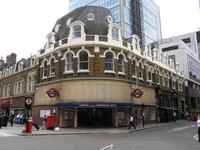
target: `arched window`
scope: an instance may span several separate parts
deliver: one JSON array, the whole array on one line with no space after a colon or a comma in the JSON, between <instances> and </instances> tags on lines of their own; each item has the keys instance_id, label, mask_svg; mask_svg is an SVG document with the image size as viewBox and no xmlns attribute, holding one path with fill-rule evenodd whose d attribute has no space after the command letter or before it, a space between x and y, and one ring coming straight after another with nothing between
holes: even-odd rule
<instances>
[{"instance_id":1,"label":"arched window","mask_svg":"<svg viewBox=\"0 0 200 150\"><path fill-rule=\"evenodd\" d=\"M65 57L65 72L72 71L73 69L72 64L73 66L73 54L70 52L66 54Z\"/></svg>"},{"instance_id":2,"label":"arched window","mask_svg":"<svg viewBox=\"0 0 200 150\"><path fill-rule=\"evenodd\" d=\"M124 73L125 71L124 61L124 57L121 53L119 56L118 63L118 68L119 72L120 72Z\"/></svg>"},{"instance_id":3,"label":"arched window","mask_svg":"<svg viewBox=\"0 0 200 150\"><path fill-rule=\"evenodd\" d=\"M132 62L132 66L133 76L135 76L136 78L137 74L136 61L137 60L133 60Z\"/></svg>"},{"instance_id":4,"label":"arched window","mask_svg":"<svg viewBox=\"0 0 200 150\"><path fill-rule=\"evenodd\" d=\"M79 54L79 70L88 70L88 53L85 51L81 51Z\"/></svg>"},{"instance_id":5,"label":"arched window","mask_svg":"<svg viewBox=\"0 0 200 150\"><path fill-rule=\"evenodd\" d=\"M73 38L80 38L81 36L81 26L80 25L76 25L74 26L73 27Z\"/></svg>"},{"instance_id":6,"label":"arched window","mask_svg":"<svg viewBox=\"0 0 200 150\"><path fill-rule=\"evenodd\" d=\"M105 70L112 71L114 71L114 58L112 53L111 52L107 52L105 56Z\"/></svg>"},{"instance_id":7,"label":"arched window","mask_svg":"<svg viewBox=\"0 0 200 150\"><path fill-rule=\"evenodd\" d=\"M47 67L47 63L46 59L43 63L43 78L46 77L47 77L48 70L46 69L48 69Z\"/></svg>"},{"instance_id":8,"label":"arched window","mask_svg":"<svg viewBox=\"0 0 200 150\"><path fill-rule=\"evenodd\" d=\"M139 78L142 79L143 79L143 67L141 61L139 64Z\"/></svg>"},{"instance_id":9,"label":"arched window","mask_svg":"<svg viewBox=\"0 0 200 150\"><path fill-rule=\"evenodd\" d=\"M119 39L119 29L115 27L113 27L112 30L112 39L117 40Z\"/></svg>"},{"instance_id":10,"label":"arched window","mask_svg":"<svg viewBox=\"0 0 200 150\"><path fill-rule=\"evenodd\" d=\"M50 65L50 76L56 75L55 74L55 65L54 58L51 58Z\"/></svg>"}]
</instances>

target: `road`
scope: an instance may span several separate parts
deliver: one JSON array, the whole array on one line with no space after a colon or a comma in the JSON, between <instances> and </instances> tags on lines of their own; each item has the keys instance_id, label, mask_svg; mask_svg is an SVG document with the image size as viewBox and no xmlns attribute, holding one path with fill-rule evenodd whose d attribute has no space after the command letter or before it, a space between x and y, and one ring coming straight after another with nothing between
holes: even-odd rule
<instances>
[{"instance_id":1,"label":"road","mask_svg":"<svg viewBox=\"0 0 200 150\"><path fill-rule=\"evenodd\" d=\"M43 136L14 136L11 134L0 135L0 149L3 150L63 150L99 150L104 147L108 145L113 144L113 150L190 150L200 150L200 143L195 141L194 136L197 132L196 122L188 122L186 123L176 124L176 123L172 125L138 131L134 131L134 129L124 131L124 133L114 133L110 134L106 133L98 134L85 134L65 135Z\"/></svg>"}]
</instances>

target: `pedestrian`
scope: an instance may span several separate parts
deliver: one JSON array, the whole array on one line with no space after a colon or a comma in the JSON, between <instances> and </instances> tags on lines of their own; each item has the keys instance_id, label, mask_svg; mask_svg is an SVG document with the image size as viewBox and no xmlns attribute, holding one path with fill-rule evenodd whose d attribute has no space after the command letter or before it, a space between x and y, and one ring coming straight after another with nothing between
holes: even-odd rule
<instances>
[{"instance_id":1,"label":"pedestrian","mask_svg":"<svg viewBox=\"0 0 200 150\"><path fill-rule=\"evenodd\" d=\"M45 115L44 114L42 125L42 129L46 129L47 116Z\"/></svg>"},{"instance_id":2,"label":"pedestrian","mask_svg":"<svg viewBox=\"0 0 200 150\"><path fill-rule=\"evenodd\" d=\"M131 114L130 116L129 125L129 129L128 127L129 131L132 125L133 126L135 130L136 128L134 124L134 118Z\"/></svg>"},{"instance_id":3,"label":"pedestrian","mask_svg":"<svg viewBox=\"0 0 200 150\"><path fill-rule=\"evenodd\" d=\"M14 114L12 112L9 119L10 123L11 128L13 125L14 118Z\"/></svg>"},{"instance_id":4,"label":"pedestrian","mask_svg":"<svg viewBox=\"0 0 200 150\"><path fill-rule=\"evenodd\" d=\"M198 142L200 142L200 115L199 113L197 120L198 132Z\"/></svg>"},{"instance_id":5,"label":"pedestrian","mask_svg":"<svg viewBox=\"0 0 200 150\"><path fill-rule=\"evenodd\" d=\"M173 122L176 122L176 117L177 115L175 111L173 113Z\"/></svg>"}]
</instances>

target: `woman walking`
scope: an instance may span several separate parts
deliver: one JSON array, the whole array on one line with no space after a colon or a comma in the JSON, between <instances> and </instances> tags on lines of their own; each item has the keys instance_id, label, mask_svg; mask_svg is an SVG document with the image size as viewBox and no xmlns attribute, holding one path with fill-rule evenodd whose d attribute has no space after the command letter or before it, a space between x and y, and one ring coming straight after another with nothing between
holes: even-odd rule
<instances>
[{"instance_id":1,"label":"woman walking","mask_svg":"<svg viewBox=\"0 0 200 150\"><path fill-rule=\"evenodd\" d=\"M198 132L198 142L200 142L200 115L199 113L197 120Z\"/></svg>"}]
</instances>

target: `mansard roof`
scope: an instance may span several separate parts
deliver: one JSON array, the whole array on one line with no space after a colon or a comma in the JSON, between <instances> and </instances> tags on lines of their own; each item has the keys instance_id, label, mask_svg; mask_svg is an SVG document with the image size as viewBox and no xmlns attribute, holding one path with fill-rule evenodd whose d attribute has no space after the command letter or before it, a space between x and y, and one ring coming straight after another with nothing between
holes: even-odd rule
<instances>
[{"instance_id":1,"label":"mansard roof","mask_svg":"<svg viewBox=\"0 0 200 150\"><path fill-rule=\"evenodd\" d=\"M56 34L57 39L55 40L59 41L60 39L67 38L69 34L70 29L68 25L70 22L70 24L76 21L80 21L84 23L85 24L84 29L85 27L85 33L88 35L107 35L108 31L108 26L109 22L105 20L108 19L105 17L110 16L112 16L110 11L107 9L103 7L95 6L84 6L86 7L82 7L78 8L64 16L57 20L57 21L53 29L52 28L52 32L55 32ZM87 15L90 13L94 14L94 20L91 20L87 19ZM59 30L57 30L55 26L59 26ZM57 31L56 33L56 29Z\"/></svg>"}]
</instances>

